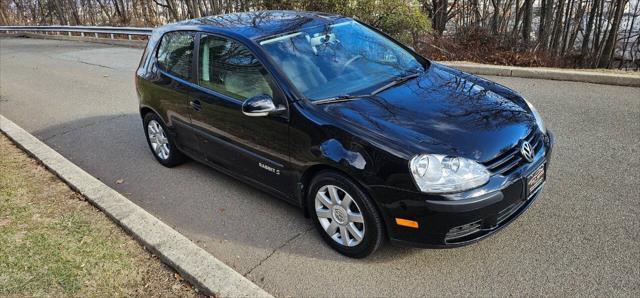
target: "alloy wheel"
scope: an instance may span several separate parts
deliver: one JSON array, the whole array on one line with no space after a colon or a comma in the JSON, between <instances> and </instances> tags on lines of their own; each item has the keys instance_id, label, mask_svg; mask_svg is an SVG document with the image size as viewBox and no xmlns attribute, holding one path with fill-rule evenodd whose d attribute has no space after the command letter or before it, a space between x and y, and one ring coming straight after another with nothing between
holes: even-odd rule
<instances>
[{"instance_id":1,"label":"alloy wheel","mask_svg":"<svg viewBox=\"0 0 640 298\"><path fill-rule=\"evenodd\" d=\"M148 138L154 153L157 157L163 160L167 160L170 156L170 152L169 141L162 126L159 122L155 120L148 121L147 130Z\"/></svg>"},{"instance_id":2,"label":"alloy wheel","mask_svg":"<svg viewBox=\"0 0 640 298\"><path fill-rule=\"evenodd\" d=\"M360 208L352 196L342 189L334 185L325 185L318 190L315 197L315 209L317 217L324 231L337 243L347 247L352 247L361 243L364 238L365 234L364 218Z\"/></svg>"}]
</instances>

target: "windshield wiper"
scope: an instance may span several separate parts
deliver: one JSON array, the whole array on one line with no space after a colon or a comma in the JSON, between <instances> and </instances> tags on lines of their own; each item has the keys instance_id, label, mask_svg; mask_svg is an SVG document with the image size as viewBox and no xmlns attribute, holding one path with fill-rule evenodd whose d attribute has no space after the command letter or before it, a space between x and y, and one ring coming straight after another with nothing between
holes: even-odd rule
<instances>
[{"instance_id":1,"label":"windshield wiper","mask_svg":"<svg viewBox=\"0 0 640 298\"><path fill-rule=\"evenodd\" d=\"M371 93L371 95L375 95L381 92L390 88L401 84L407 81L417 77L420 76L420 73L411 73L406 75L397 77L387 84L377 89Z\"/></svg>"},{"instance_id":2,"label":"windshield wiper","mask_svg":"<svg viewBox=\"0 0 640 298\"><path fill-rule=\"evenodd\" d=\"M346 95L341 95L337 96L313 101L314 104L325 104L330 103L347 101L357 99L364 97L369 96L369 94L354 95L344 94Z\"/></svg>"},{"instance_id":3,"label":"windshield wiper","mask_svg":"<svg viewBox=\"0 0 640 298\"><path fill-rule=\"evenodd\" d=\"M340 95L328 98L313 101L314 104L323 104L347 101L375 95L385 90L403 83L407 81L420 76L422 72L411 72L407 74L401 75L396 77L391 81L385 85L375 90L369 94L351 95L350 94Z\"/></svg>"}]
</instances>

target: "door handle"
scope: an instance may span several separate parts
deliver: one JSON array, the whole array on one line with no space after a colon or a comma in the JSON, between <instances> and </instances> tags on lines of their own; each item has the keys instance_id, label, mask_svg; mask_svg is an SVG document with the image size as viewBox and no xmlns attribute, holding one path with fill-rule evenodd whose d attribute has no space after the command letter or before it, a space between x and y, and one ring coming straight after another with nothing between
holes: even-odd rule
<instances>
[{"instance_id":1,"label":"door handle","mask_svg":"<svg viewBox=\"0 0 640 298\"><path fill-rule=\"evenodd\" d=\"M196 111L200 111L202 107L200 101L196 99L197 100L191 100L189 103L190 106Z\"/></svg>"}]
</instances>

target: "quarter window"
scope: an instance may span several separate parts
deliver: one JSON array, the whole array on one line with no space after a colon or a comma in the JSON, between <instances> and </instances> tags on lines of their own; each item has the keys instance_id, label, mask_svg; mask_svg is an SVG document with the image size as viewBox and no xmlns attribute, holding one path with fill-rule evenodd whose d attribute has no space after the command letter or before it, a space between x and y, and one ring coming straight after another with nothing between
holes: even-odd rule
<instances>
[{"instance_id":1,"label":"quarter window","mask_svg":"<svg viewBox=\"0 0 640 298\"><path fill-rule=\"evenodd\" d=\"M192 65L194 42L194 34L191 32L184 32L179 31L167 33L163 37L158 51L157 58L158 62L163 69L186 80L190 80L192 76Z\"/></svg>"},{"instance_id":2,"label":"quarter window","mask_svg":"<svg viewBox=\"0 0 640 298\"><path fill-rule=\"evenodd\" d=\"M240 100L244 100L251 97L265 94L273 97L272 89L269 84L270 79L268 73L254 55L244 46L237 42L216 36L204 35L201 40L200 45L200 62L199 69L200 79L199 84L204 87Z\"/></svg>"}]
</instances>

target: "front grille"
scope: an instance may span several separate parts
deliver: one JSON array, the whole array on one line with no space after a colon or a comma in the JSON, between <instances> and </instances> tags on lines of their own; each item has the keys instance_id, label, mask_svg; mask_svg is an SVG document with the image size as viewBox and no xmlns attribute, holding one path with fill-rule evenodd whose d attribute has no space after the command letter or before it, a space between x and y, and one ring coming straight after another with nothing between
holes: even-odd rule
<instances>
[{"instance_id":1,"label":"front grille","mask_svg":"<svg viewBox=\"0 0 640 298\"><path fill-rule=\"evenodd\" d=\"M449 230L445 237L445 241L449 242L450 241L465 237L466 236L473 234L481 230L481 224L482 222L483 221L479 220L474 222L456 227L453 228Z\"/></svg>"},{"instance_id":2,"label":"front grille","mask_svg":"<svg viewBox=\"0 0 640 298\"><path fill-rule=\"evenodd\" d=\"M515 171L524 161L520 153L520 146L518 144L494 158L484 163L488 170L495 174L508 175ZM538 152L542 147L543 143L543 139L537 129L533 129L527 136L525 140L529 142L534 149L534 152Z\"/></svg>"}]
</instances>

